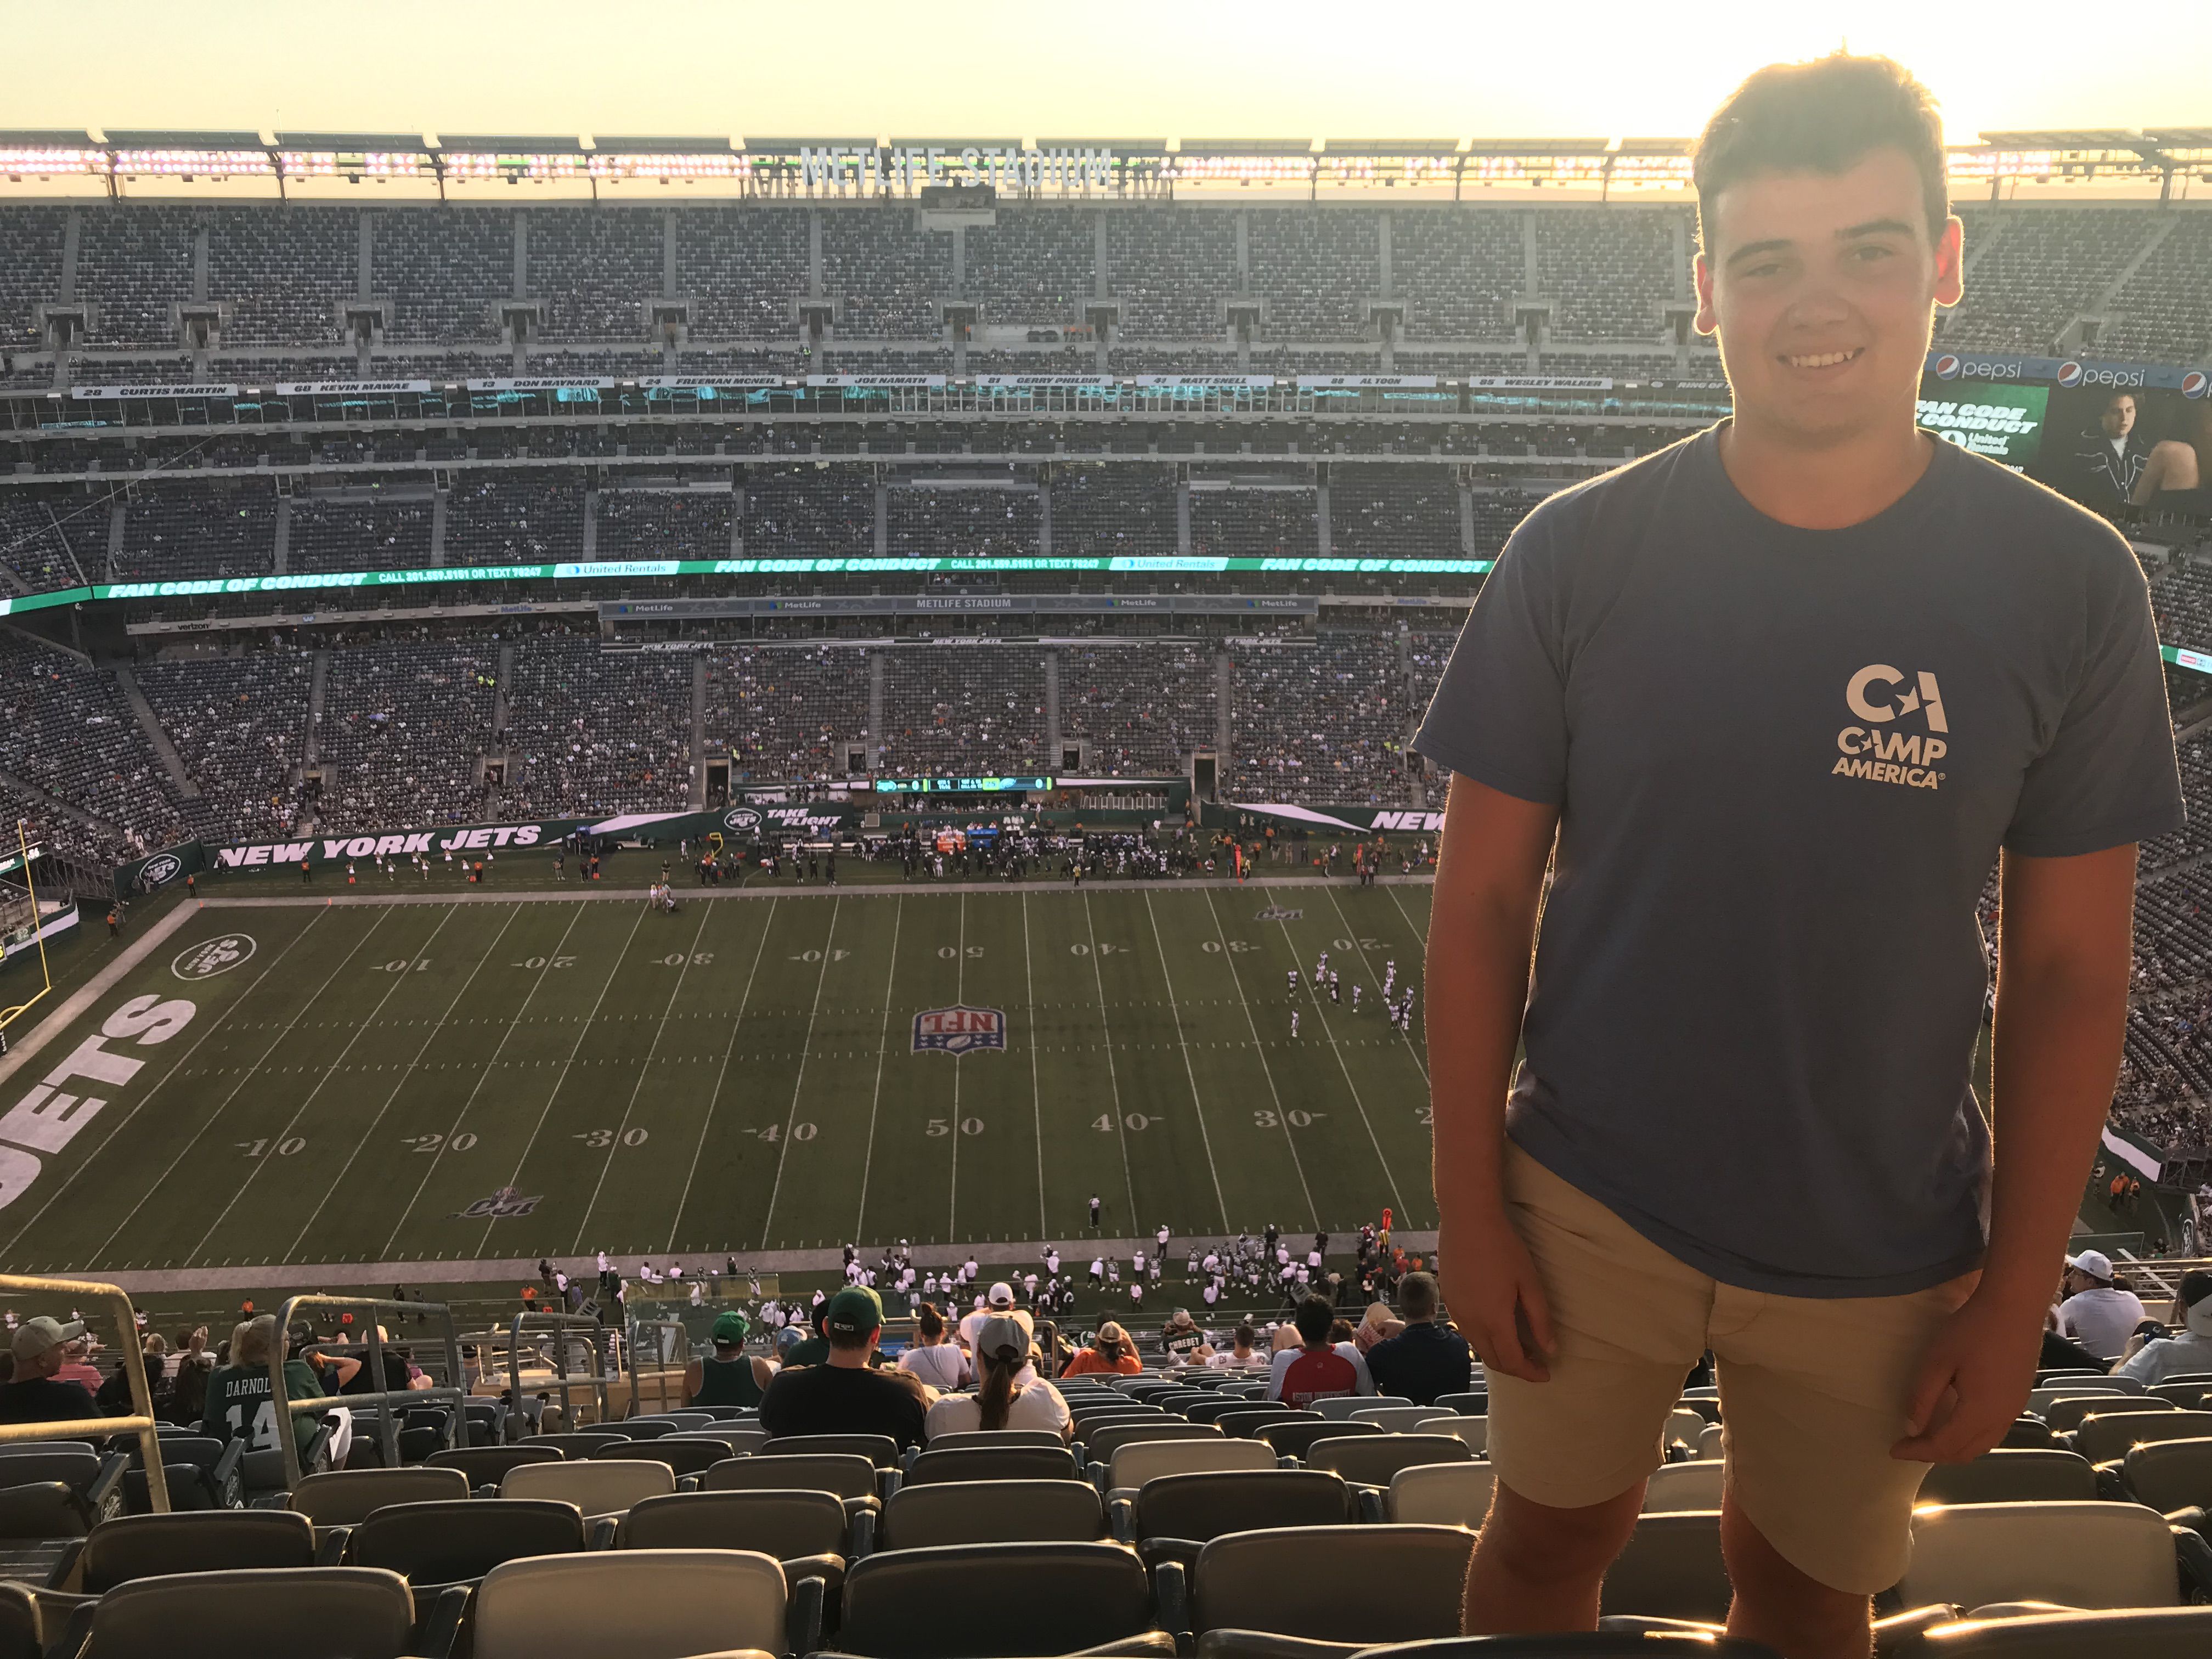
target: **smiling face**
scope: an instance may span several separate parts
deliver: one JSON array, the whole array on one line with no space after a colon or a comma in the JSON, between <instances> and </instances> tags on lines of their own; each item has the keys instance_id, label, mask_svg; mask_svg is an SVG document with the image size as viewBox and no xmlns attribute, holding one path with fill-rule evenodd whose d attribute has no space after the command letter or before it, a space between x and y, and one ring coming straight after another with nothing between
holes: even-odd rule
<instances>
[{"instance_id":1,"label":"smiling face","mask_svg":"<svg viewBox=\"0 0 2212 1659\"><path fill-rule=\"evenodd\" d=\"M1705 246L1696 261L1698 332L1717 337L1740 422L1753 422L1802 444L1817 447L1844 441L1892 422L1911 420L1930 336L1933 306L1955 304L1960 296L1960 222L1953 216L1931 237L1918 173L1901 149L1873 149L1844 172L1761 171L1727 186L1702 204Z\"/></svg>"}]
</instances>

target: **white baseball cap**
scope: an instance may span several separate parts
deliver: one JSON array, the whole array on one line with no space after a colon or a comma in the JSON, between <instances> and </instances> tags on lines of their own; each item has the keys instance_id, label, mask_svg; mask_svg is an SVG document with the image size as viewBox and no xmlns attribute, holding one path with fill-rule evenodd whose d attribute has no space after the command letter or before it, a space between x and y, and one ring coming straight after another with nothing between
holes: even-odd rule
<instances>
[{"instance_id":1,"label":"white baseball cap","mask_svg":"<svg viewBox=\"0 0 2212 1659\"><path fill-rule=\"evenodd\" d=\"M996 1308L1012 1307L1014 1298L1011 1285L1004 1281L998 1281L990 1285L988 1299L990 1306Z\"/></svg>"},{"instance_id":2,"label":"white baseball cap","mask_svg":"<svg viewBox=\"0 0 2212 1659\"><path fill-rule=\"evenodd\" d=\"M2068 1258L2067 1266L2094 1279L2110 1281L2115 1276L2112 1263L2104 1253L2092 1249Z\"/></svg>"}]
</instances>

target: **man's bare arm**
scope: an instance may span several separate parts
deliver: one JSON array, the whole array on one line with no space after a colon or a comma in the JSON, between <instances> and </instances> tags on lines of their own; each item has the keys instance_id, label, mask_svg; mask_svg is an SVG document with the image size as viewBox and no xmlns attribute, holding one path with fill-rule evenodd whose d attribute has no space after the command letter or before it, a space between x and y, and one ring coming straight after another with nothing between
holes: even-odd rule
<instances>
[{"instance_id":1,"label":"man's bare arm","mask_svg":"<svg viewBox=\"0 0 2212 1659\"><path fill-rule=\"evenodd\" d=\"M1527 997L1543 878L1559 817L1557 806L1528 802L1455 775L1440 843L1426 956L1425 1025L1431 1072L1432 1176L1440 1226L1439 1256L1453 1316L1483 1361L1512 1375L1540 1381L1547 1375L1540 1356L1553 1350L1547 1306L1528 1255L1506 1218L1502 1188L1504 1105Z\"/></svg>"},{"instance_id":2,"label":"man's bare arm","mask_svg":"<svg viewBox=\"0 0 2212 1659\"><path fill-rule=\"evenodd\" d=\"M2070 858L2003 857L1991 1108L1994 1162L1989 1252L1978 1288L1931 1346L1907 1408L1912 1431L1896 1455L1933 1462L1968 1461L1995 1444L2025 1403L2038 1356L2045 1315L2112 1097L2122 1049L2130 969L2136 848L2133 844Z\"/></svg>"}]
</instances>

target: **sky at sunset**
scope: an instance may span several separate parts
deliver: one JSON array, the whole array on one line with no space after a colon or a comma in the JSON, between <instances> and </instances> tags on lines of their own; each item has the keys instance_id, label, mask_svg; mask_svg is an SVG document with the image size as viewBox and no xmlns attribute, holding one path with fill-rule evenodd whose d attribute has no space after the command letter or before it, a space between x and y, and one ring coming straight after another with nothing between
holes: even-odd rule
<instances>
[{"instance_id":1,"label":"sky at sunset","mask_svg":"<svg viewBox=\"0 0 2212 1659\"><path fill-rule=\"evenodd\" d=\"M1655 136L1691 134L1735 82L1760 64L1849 47L1899 57L1934 88L1954 142L1991 130L2212 125L2212 0L2143 0L2119 8L2037 0L1943 6L1871 0L1793 5L1772 0L1713 0L1690 5L1410 0L1382 6L1279 0L1268 4L1176 3L898 5L858 0L799 5L391 0L370 6L206 0L188 8L132 0L30 4L9 5L10 74L9 127L580 135L1086 137Z\"/></svg>"}]
</instances>

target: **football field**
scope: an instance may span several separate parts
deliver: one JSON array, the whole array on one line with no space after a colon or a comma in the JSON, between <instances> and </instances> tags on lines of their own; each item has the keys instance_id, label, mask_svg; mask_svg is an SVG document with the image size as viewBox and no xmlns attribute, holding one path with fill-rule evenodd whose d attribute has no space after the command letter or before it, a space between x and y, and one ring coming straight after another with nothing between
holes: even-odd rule
<instances>
[{"instance_id":1,"label":"football field","mask_svg":"<svg viewBox=\"0 0 2212 1659\"><path fill-rule=\"evenodd\" d=\"M19 1272L101 1273L613 1255L686 1259L905 1239L921 1244L1054 1240L1079 1252L1093 1194L1103 1201L1103 1237L1134 1237L1167 1223L1180 1239L1279 1226L1344 1233L1392 1206L1401 1226L1431 1227L1425 1052L1381 1010L1386 963L1418 989L1430 886L1300 882L855 889L689 896L672 915L622 892L328 902L319 894L201 905L27 1053L0 1063L0 1259ZM1322 951L1340 979L1336 1003L1309 981Z\"/></svg>"}]
</instances>

